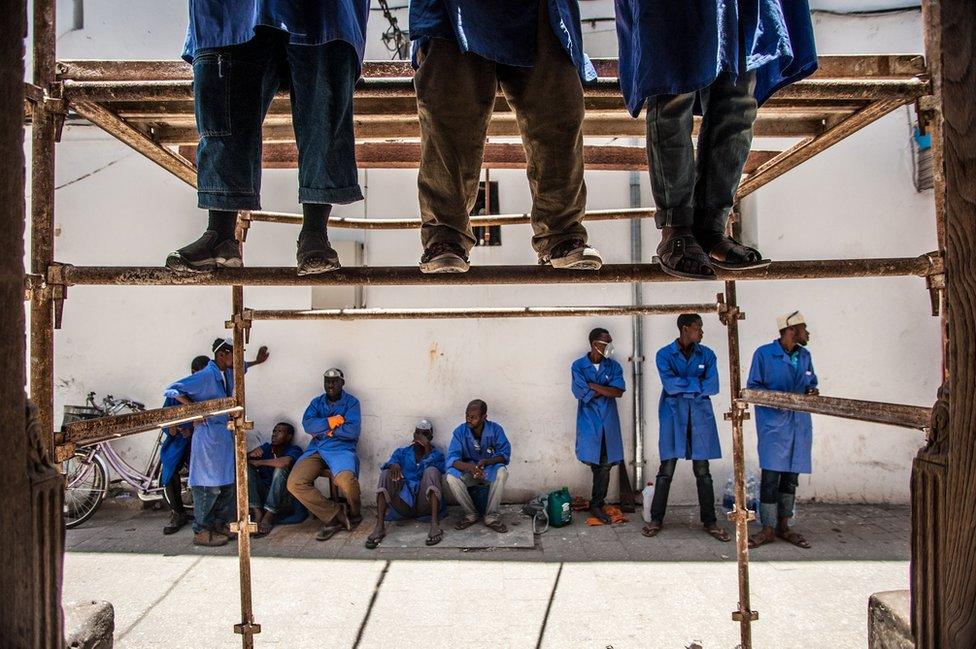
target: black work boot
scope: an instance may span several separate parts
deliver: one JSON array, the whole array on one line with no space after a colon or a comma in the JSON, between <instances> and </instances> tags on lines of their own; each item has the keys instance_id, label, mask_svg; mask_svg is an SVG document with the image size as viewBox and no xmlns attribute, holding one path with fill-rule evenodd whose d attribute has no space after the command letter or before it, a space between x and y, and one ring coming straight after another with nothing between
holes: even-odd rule
<instances>
[{"instance_id":1,"label":"black work boot","mask_svg":"<svg viewBox=\"0 0 976 649\"><path fill-rule=\"evenodd\" d=\"M297 246L297 275L306 275L317 274L336 270L342 267L337 253L331 246L326 233L319 231L310 231L302 230L299 236Z\"/></svg>"},{"instance_id":2,"label":"black work boot","mask_svg":"<svg viewBox=\"0 0 976 649\"><path fill-rule=\"evenodd\" d=\"M169 254L165 263L166 267L177 272L203 272L212 271L218 268L238 268L243 266L240 243L233 238L218 240L218 232L207 229L199 239Z\"/></svg>"}]
</instances>

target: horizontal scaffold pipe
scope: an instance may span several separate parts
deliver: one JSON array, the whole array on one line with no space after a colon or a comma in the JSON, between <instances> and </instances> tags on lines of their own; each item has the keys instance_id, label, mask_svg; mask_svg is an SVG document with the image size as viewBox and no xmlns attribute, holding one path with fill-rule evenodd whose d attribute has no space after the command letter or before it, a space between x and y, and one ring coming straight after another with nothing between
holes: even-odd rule
<instances>
[{"instance_id":1,"label":"horizontal scaffold pipe","mask_svg":"<svg viewBox=\"0 0 976 649\"><path fill-rule=\"evenodd\" d=\"M782 409L806 412L868 422L884 424L920 430L929 427L932 409L927 407L858 400L823 396L749 389L740 390L739 402Z\"/></svg>"},{"instance_id":2,"label":"horizontal scaffold pipe","mask_svg":"<svg viewBox=\"0 0 976 649\"><path fill-rule=\"evenodd\" d=\"M842 99L875 100L899 98L909 100L930 93L930 84L922 78L861 78L806 79L780 89L775 95L777 99ZM192 82L188 80L140 81L72 81L64 81L65 97L72 103L80 101L97 102L140 101L151 100L164 101L193 100ZM364 78L356 85L356 98L415 97L412 78ZM583 87L584 97L620 98L620 91L617 78L599 78ZM281 91L281 97L289 96L287 91Z\"/></svg>"},{"instance_id":3,"label":"horizontal scaffold pipe","mask_svg":"<svg viewBox=\"0 0 976 649\"><path fill-rule=\"evenodd\" d=\"M328 223L329 227L372 230L420 229L422 220L416 218L371 218L330 216ZM656 210L649 208L635 208L631 209L597 210L585 212L583 221L627 220L637 218L653 218ZM502 225L518 225L531 223L531 216L527 213L517 214L481 215L470 217L471 227ZM300 214L262 211L247 212L245 218L255 222L264 222L301 225L304 219Z\"/></svg>"},{"instance_id":4,"label":"horizontal scaffold pipe","mask_svg":"<svg viewBox=\"0 0 976 649\"><path fill-rule=\"evenodd\" d=\"M298 276L295 267L262 267L232 268L197 274L183 274L156 267L77 266L56 264L49 270L48 283L64 285L176 286L226 286L419 285L472 285L666 282L689 281L666 274L658 264L607 264L599 271L566 271L544 266L508 266L498 265L474 266L466 273L424 274L416 267L353 267L323 274ZM716 269L716 280L781 280L905 276L925 276L941 272L941 259L935 254L909 258L857 259L773 262L768 268L735 272Z\"/></svg>"},{"instance_id":5,"label":"horizontal scaffold pipe","mask_svg":"<svg viewBox=\"0 0 976 649\"><path fill-rule=\"evenodd\" d=\"M58 444L86 445L197 420L212 416L241 411L232 397L189 404L71 422L64 426L63 432L57 435Z\"/></svg>"},{"instance_id":6,"label":"horizontal scaffold pipe","mask_svg":"<svg viewBox=\"0 0 976 649\"><path fill-rule=\"evenodd\" d=\"M718 312L720 303L599 306L540 306L518 307L467 308L364 308L309 310L245 310L244 317L255 321L364 320L452 319L580 317L598 317Z\"/></svg>"}]
</instances>

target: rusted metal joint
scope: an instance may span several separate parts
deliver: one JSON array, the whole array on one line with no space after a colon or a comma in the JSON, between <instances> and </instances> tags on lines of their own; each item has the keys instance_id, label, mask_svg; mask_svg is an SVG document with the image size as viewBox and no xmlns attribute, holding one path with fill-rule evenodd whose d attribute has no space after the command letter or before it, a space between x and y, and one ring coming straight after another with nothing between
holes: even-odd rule
<instances>
[{"instance_id":1,"label":"rusted metal joint","mask_svg":"<svg viewBox=\"0 0 976 649\"><path fill-rule=\"evenodd\" d=\"M238 521L233 521L228 524L231 531L235 533L241 533L241 527ZM252 534L257 532L257 524L249 519L245 527L247 528L248 532Z\"/></svg>"},{"instance_id":2,"label":"rusted metal joint","mask_svg":"<svg viewBox=\"0 0 976 649\"><path fill-rule=\"evenodd\" d=\"M234 624L234 632L241 635L250 634L257 634L261 633L261 625L256 623L251 622L251 623Z\"/></svg>"},{"instance_id":3,"label":"rusted metal joint","mask_svg":"<svg viewBox=\"0 0 976 649\"><path fill-rule=\"evenodd\" d=\"M47 287L50 292L50 296L53 302L54 314L54 329L57 330L61 329L63 317L64 303L68 293L68 287L63 284L54 284Z\"/></svg>"},{"instance_id":4,"label":"rusted metal joint","mask_svg":"<svg viewBox=\"0 0 976 649\"><path fill-rule=\"evenodd\" d=\"M927 135L930 125L937 123L941 116L940 106L936 97L932 95L926 95L918 98L915 102L915 110L918 122L918 126L920 135Z\"/></svg>"},{"instance_id":5,"label":"rusted metal joint","mask_svg":"<svg viewBox=\"0 0 976 649\"><path fill-rule=\"evenodd\" d=\"M24 279L24 300L29 302L33 300L35 291L42 291L45 285L43 276L38 274L25 274Z\"/></svg>"},{"instance_id":6,"label":"rusted metal joint","mask_svg":"<svg viewBox=\"0 0 976 649\"><path fill-rule=\"evenodd\" d=\"M759 619L759 615L758 611L751 610L741 611L732 611L732 617L733 621L741 622L745 619L752 621L756 621Z\"/></svg>"},{"instance_id":7,"label":"rusted metal joint","mask_svg":"<svg viewBox=\"0 0 976 649\"><path fill-rule=\"evenodd\" d=\"M236 314L229 320L225 321L225 328L232 329L236 328L238 326L242 326L245 344L250 343L250 334L253 321L252 319L253 313L253 309L244 309L240 315Z\"/></svg>"},{"instance_id":8,"label":"rusted metal joint","mask_svg":"<svg viewBox=\"0 0 976 649\"><path fill-rule=\"evenodd\" d=\"M736 508L731 511L726 513L727 520L732 521L745 520L747 523L756 520L756 513L747 509L743 510L736 507Z\"/></svg>"},{"instance_id":9,"label":"rusted metal joint","mask_svg":"<svg viewBox=\"0 0 976 649\"><path fill-rule=\"evenodd\" d=\"M941 298L946 289L946 277L944 273L926 275L926 287L929 292L931 304L931 310L932 316L938 317L941 313Z\"/></svg>"},{"instance_id":10,"label":"rusted metal joint","mask_svg":"<svg viewBox=\"0 0 976 649\"><path fill-rule=\"evenodd\" d=\"M731 306L726 303L724 294L720 293L716 295L717 313L722 324L726 326L733 320L745 320L745 313L740 310L738 306Z\"/></svg>"},{"instance_id":11,"label":"rusted metal joint","mask_svg":"<svg viewBox=\"0 0 976 649\"><path fill-rule=\"evenodd\" d=\"M76 444L72 442L68 442L68 443L56 445L54 449L54 461L57 463L62 463L69 460L74 454L77 448Z\"/></svg>"},{"instance_id":12,"label":"rusted metal joint","mask_svg":"<svg viewBox=\"0 0 976 649\"><path fill-rule=\"evenodd\" d=\"M43 88L35 84L25 82L24 87L24 99L35 105L44 101L45 94Z\"/></svg>"},{"instance_id":13,"label":"rusted metal joint","mask_svg":"<svg viewBox=\"0 0 976 649\"><path fill-rule=\"evenodd\" d=\"M252 222L251 212L248 210L241 210L237 212L237 218L235 230L235 238L242 243L246 242L248 232Z\"/></svg>"}]
</instances>

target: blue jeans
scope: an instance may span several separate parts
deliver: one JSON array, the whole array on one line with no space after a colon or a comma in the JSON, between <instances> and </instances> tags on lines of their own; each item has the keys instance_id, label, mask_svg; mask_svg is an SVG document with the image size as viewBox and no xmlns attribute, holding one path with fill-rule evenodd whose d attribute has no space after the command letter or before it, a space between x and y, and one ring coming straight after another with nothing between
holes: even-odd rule
<instances>
[{"instance_id":1,"label":"blue jeans","mask_svg":"<svg viewBox=\"0 0 976 649\"><path fill-rule=\"evenodd\" d=\"M293 121L299 157L299 201L303 203L349 203L363 199L356 166L352 97L361 68L355 48L341 40L317 46L289 45L287 33L262 28L249 42L232 46L198 50L193 62L195 111L200 140L197 152L198 178L198 204L200 208L231 211L260 209L262 142L262 122L279 87L290 87Z\"/></svg>"},{"instance_id":2,"label":"blue jeans","mask_svg":"<svg viewBox=\"0 0 976 649\"><path fill-rule=\"evenodd\" d=\"M249 507L256 509L263 509L269 512L276 513L286 508L290 509L292 496L287 489L287 484L290 468L274 468L270 484L266 483L261 477L256 467L248 466Z\"/></svg>"},{"instance_id":3,"label":"blue jeans","mask_svg":"<svg viewBox=\"0 0 976 649\"><path fill-rule=\"evenodd\" d=\"M208 529L214 529L235 519L235 484L214 487L206 487L196 486L192 488L194 511L194 518L192 526L195 533Z\"/></svg>"},{"instance_id":4,"label":"blue jeans","mask_svg":"<svg viewBox=\"0 0 976 649\"><path fill-rule=\"evenodd\" d=\"M728 213L733 204L743 168L751 148L753 124L757 114L757 103L753 95L755 84L755 72L746 73L733 80L728 72L723 71L710 86L688 94L656 96L650 99L646 113L647 131L647 146L652 191L657 209L655 218L657 227L692 227L697 232L724 233ZM703 118L698 139L697 160L692 142L693 120L696 101L700 104Z\"/></svg>"}]
</instances>

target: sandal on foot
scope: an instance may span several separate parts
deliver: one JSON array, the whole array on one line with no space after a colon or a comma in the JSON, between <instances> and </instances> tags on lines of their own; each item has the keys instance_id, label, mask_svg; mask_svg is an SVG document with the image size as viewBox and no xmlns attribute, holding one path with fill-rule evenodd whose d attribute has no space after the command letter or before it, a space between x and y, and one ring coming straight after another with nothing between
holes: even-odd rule
<instances>
[{"instance_id":1,"label":"sandal on foot","mask_svg":"<svg viewBox=\"0 0 976 649\"><path fill-rule=\"evenodd\" d=\"M343 525L330 525L326 526L323 526L316 535L315 538L318 541L326 541L333 537L338 532L343 529Z\"/></svg>"},{"instance_id":2,"label":"sandal on foot","mask_svg":"<svg viewBox=\"0 0 976 649\"><path fill-rule=\"evenodd\" d=\"M705 531L709 534L714 538L720 541L725 542L729 542L731 538L728 532L724 529L716 524L710 527L705 526Z\"/></svg>"},{"instance_id":3,"label":"sandal on foot","mask_svg":"<svg viewBox=\"0 0 976 649\"><path fill-rule=\"evenodd\" d=\"M707 251L712 265L725 270L749 270L765 268L771 264L771 260L763 258L761 253L756 249L745 245L730 236L720 235L700 234L695 236L703 250ZM723 249L725 260L716 259L715 253L717 249Z\"/></svg>"},{"instance_id":4,"label":"sandal on foot","mask_svg":"<svg viewBox=\"0 0 976 649\"><path fill-rule=\"evenodd\" d=\"M764 535L760 532L748 538L748 547L751 549L757 548L757 547L771 543L775 541L775 537L769 537Z\"/></svg>"},{"instance_id":5,"label":"sandal on foot","mask_svg":"<svg viewBox=\"0 0 976 649\"><path fill-rule=\"evenodd\" d=\"M653 521L647 524L643 527L641 532L643 536L650 538L656 536L661 530L663 526L663 523L657 521Z\"/></svg>"},{"instance_id":6,"label":"sandal on foot","mask_svg":"<svg viewBox=\"0 0 976 649\"><path fill-rule=\"evenodd\" d=\"M801 535L792 531L785 532L777 532L776 536L798 547L805 549L809 549L812 545Z\"/></svg>"},{"instance_id":7,"label":"sandal on foot","mask_svg":"<svg viewBox=\"0 0 976 649\"><path fill-rule=\"evenodd\" d=\"M370 535L365 542L364 546L368 549L376 549L380 545L381 541L385 538L385 534L377 536Z\"/></svg>"},{"instance_id":8,"label":"sandal on foot","mask_svg":"<svg viewBox=\"0 0 976 649\"><path fill-rule=\"evenodd\" d=\"M435 534L428 534L425 544L428 546L433 546L438 544L442 541L443 537L443 530L442 530Z\"/></svg>"},{"instance_id":9,"label":"sandal on foot","mask_svg":"<svg viewBox=\"0 0 976 649\"><path fill-rule=\"evenodd\" d=\"M476 518L463 518L454 526L456 530L462 530L466 529L476 523L478 519Z\"/></svg>"},{"instance_id":10,"label":"sandal on foot","mask_svg":"<svg viewBox=\"0 0 976 649\"><path fill-rule=\"evenodd\" d=\"M508 529L506 525L500 520L494 520L490 522L485 521L485 525L494 531L498 533L507 533Z\"/></svg>"},{"instance_id":11,"label":"sandal on foot","mask_svg":"<svg viewBox=\"0 0 976 649\"><path fill-rule=\"evenodd\" d=\"M672 276L686 279L703 280L710 280L715 279L715 274L711 264L712 262L692 235L676 235L661 243L657 249L657 255L653 256L653 261L659 264L664 272Z\"/></svg>"}]
</instances>

